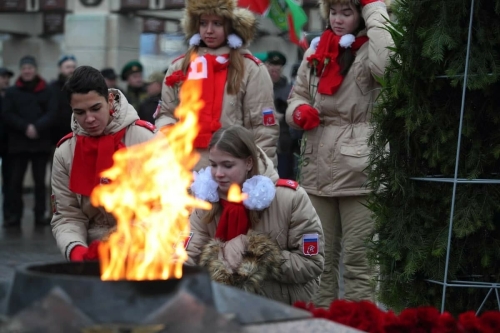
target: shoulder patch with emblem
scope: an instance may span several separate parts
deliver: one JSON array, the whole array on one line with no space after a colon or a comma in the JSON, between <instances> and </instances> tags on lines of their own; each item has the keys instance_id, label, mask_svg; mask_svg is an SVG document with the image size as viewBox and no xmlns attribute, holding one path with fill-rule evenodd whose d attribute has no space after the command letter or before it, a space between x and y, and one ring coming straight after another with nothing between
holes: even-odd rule
<instances>
[{"instance_id":1,"label":"shoulder patch with emblem","mask_svg":"<svg viewBox=\"0 0 500 333\"><path fill-rule=\"evenodd\" d=\"M248 59L252 60L254 62L258 65L262 64L262 61L253 55L251 54L244 54L243 56Z\"/></svg>"},{"instance_id":2,"label":"shoulder patch with emblem","mask_svg":"<svg viewBox=\"0 0 500 333\"><path fill-rule=\"evenodd\" d=\"M303 254L307 256L311 256L316 255L319 253L319 235L317 234L305 234L303 235L302 246Z\"/></svg>"},{"instance_id":3,"label":"shoulder patch with emblem","mask_svg":"<svg viewBox=\"0 0 500 333\"><path fill-rule=\"evenodd\" d=\"M154 133L156 129L155 125L147 121L141 120L137 120L135 123L135 125L140 126L146 128L152 132Z\"/></svg>"},{"instance_id":4,"label":"shoulder patch with emblem","mask_svg":"<svg viewBox=\"0 0 500 333\"><path fill-rule=\"evenodd\" d=\"M184 241L184 249L187 249L192 238L194 234L193 232L190 232L189 236L186 237Z\"/></svg>"},{"instance_id":5,"label":"shoulder patch with emblem","mask_svg":"<svg viewBox=\"0 0 500 333\"><path fill-rule=\"evenodd\" d=\"M56 146L57 147L58 147L64 142L73 137L73 132L69 133L59 140L59 141Z\"/></svg>"},{"instance_id":6,"label":"shoulder patch with emblem","mask_svg":"<svg viewBox=\"0 0 500 333\"><path fill-rule=\"evenodd\" d=\"M285 179L279 179L276 184L276 186L287 187L291 188L292 189L297 190L298 186L299 186L298 182L294 181L295 180Z\"/></svg>"},{"instance_id":7,"label":"shoulder patch with emblem","mask_svg":"<svg viewBox=\"0 0 500 333\"><path fill-rule=\"evenodd\" d=\"M263 125L266 126L272 126L276 125L276 120L273 109L266 109L262 111L263 119Z\"/></svg>"}]
</instances>

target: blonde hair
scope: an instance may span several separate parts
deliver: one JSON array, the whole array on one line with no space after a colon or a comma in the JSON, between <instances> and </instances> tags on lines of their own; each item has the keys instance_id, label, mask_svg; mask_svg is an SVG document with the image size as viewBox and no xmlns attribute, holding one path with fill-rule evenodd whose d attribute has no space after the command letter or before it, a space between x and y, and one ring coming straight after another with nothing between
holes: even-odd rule
<instances>
[{"instance_id":1,"label":"blonde hair","mask_svg":"<svg viewBox=\"0 0 500 333\"><path fill-rule=\"evenodd\" d=\"M245 68L243 56L238 49L230 49L229 58L228 74L226 79L227 85L227 90L226 90L229 95L235 95L239 92L244 75ZM182 63L182 70L184 74L187 74L191 61L192 56L198 54L199 46L195 45L190 47L186 53ZM232 31L231 22L225 18L224 21L224 32L227 37ZM198 32L199 30L199 19L196 24Z\"/></svg>"},{"instance_id":2,"label":"blonde hair","mask_svg":"<svg viewBox=\"0 0 500 333\"><path fill-rule=\"evenodd\" d=\"M209 152L213 148L214 148L227 153L238 159L244 159L251 158L253 164L252 168L247 175L247 179L259 174L258 159L258 150L255 144L253 134L247 129L238 125L234 125L229 127L220 129L214 133L208 147ZM217 214L221 212L222 208L220 204L217 202L212 204L212 209L201 218L204 223L210 223ZM252 226L257 224L260 220L260 212L251 210L249 212L249 218Z\"/></svg>"}]
</instances>

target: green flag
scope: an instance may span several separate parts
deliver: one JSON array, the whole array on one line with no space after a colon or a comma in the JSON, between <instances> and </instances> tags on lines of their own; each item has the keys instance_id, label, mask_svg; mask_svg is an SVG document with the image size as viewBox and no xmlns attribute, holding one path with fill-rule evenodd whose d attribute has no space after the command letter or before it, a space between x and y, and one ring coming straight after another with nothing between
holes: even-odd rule
<instances>
[{"instance_id":1,"label":"green flag","mask_svg":"<svg viewBox=\"0 0 500 333\"><path fill-rule=\"evenodd\" d=\"M270 0L270 6L267 15L280 30L285 31L289 31L289 39L296 44L299 44L302 28L308 19L306 14L300 5L293 0Z\"/></svg>"}]
</instances>

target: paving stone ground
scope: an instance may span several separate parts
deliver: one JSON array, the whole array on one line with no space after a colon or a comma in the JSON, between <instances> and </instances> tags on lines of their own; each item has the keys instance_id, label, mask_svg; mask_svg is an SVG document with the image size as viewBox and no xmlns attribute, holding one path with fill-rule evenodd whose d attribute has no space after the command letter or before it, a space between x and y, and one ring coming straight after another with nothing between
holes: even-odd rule
<instances>
[{"instance_id":1,"label":"paving stone ground","mask_svg":"<svg viewBox=\"0 0 500 333\"><path fill-rule=\"evenodd\" d=\"M16 266L23 264L60 261L65 261L62 255L59 251L52 235L50 227L35 227L33 215L34 198L32 193L28 193L23 196L24 200L24 214L20 230L13 230L0 228L0 314L4 312L5 308L4 303L9 285L15 270ZM0 225L3 225L3 214L0 214Z\"/></svg>"}]
</instances>

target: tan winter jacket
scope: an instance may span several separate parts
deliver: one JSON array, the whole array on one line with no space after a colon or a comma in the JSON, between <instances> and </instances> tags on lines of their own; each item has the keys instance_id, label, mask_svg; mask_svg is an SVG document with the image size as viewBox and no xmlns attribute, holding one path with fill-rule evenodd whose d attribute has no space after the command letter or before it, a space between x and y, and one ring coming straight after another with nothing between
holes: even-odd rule
<instances>
[{"instance_id":1,"label":"tan winter jacket","mask_svg":"<svg viewBox=\"0 0 500 333\"><path fill-rule=\"evenodd\" d=\"M69 181L76 142L76 137L74 136L65 141L56 149L53 161L52 180L53 208L54 214L51 222L53 234L62 253L69 261L69 254L76 245L86 246L94 240L100 239L108 233L116 224L115 218L101 207L92 207L89 197L74 193L69 190ZM110 134L115 133L127 126L126 133L123 140L125 146L130 146L147 141L153 137L154 133L144 127L135 125L135 121L139 119L136 111L128 102L123 94L119 90L109 89L115 96L114 108L115 112L112 120L105 129L104 134ZM88 135L73 117L72 118L72 126L73 134Z\"/></svg>"},{"instance_id":2,"label":"tan winter jacket","mask_svg":"<svg viewBox=\"0 0 500 333\"><path fill-rule=\"evenodd\" d=\"M263 122L263 111L271 109L276 117L273 93L273 84L267 70L263 64L248 58L244 58L245 72L239 93L235 95L228 95L224 87L223 107L220 119L221 127L227 127L231 125L240 125L252 131L254 135L256 144L264 150L275 166L277 166L277 158L276 153L279 130L278 120L275 118L275 126L265 126ZM178 104L179 83L172 87L167 86L164 81L162 91L162 103L160 112L156 117L155 123L158 129L164 126L172 124L177 121L173 114ZM226 46L215 49L199 47L199 54L208 54L221 55L228 54L230 49ZM208 151L200 148L200 160L195 168L197 170L208 165ZM169 68L166 77L170 76L174 72L180 70L183 61L180 59L173 62ZM249 51L241 48L241 53L251 55Z\"/></svg>"},{"instance_id":3,"label":"tan winter jacket","mask_svg":"<svg viewBox=\"0 0 500 333\"><path fill-rule=\"evenodd\" d=\"M263 235L264 240L253 236L249 237L249 248L254 242L254 248L260 248L258 256L270 256L276 254L278 263L276 272L271 275L274 277L261 281L258 276L259 272L273 270L273 267L264 265L255 269L257 273L248 276L248 280L237 285L245 290L254 290L245 287L252 283L258 284L261 288L260 293L269 298L289 304L299 300L310 301L319 286L319 277L323 271L324 261L324 241L322 228L318 217L305 191L300 186L295 190L288 187L277 186L275 197L270 206L262 211L259 224L252 226L249 235L255 233ZM215 267L225 270L219 258L218 248L215 253L210 253L217 227L220 216L216 216L214 221L208 224L202 222L202 216L207 212L200 210L195 210L191 216L190 221L193 234L187 248L189 259L187 263L192 265L200 263L200 258L205 261L205 266ZM317 234L319 239L319 254L311 256L304 255L302 247L303 236L307 234ZM274 182L278 181L278 176L269 160L261 150L259 167L260 173L271 178ZM240 267L252 265L252 260L244 260ZM231 276L226 273L226 279L231 280ZM207 263L207 257L212 261Z\"/></svg>"},{"instance_id":4,"label":"tan winter jacket","mask_svg":"<svg viewBox=\"0 0 500 333\"><path fill-rule=\"evenodd\" d=\"M371 131L369 123L373 106L380 91L380 87L373 76L383 76L391 52L386 48L394 45L389 33L383 27L388 16L385 4L381 2L366 5L361 12L365 20L367 31L362 31L359 35L367 34L370 40L358 50L355 60L335 95L310 94L310 86L317 86L318 78L313 75L306 59L316 51L310 48L304 56L289 102L286 114L287 123L294 128L299 129L293 120L293 113L299 105L310 104L319 111L320 124L317 128L304 132L301 163L300 184L310 194L321 196L351 196L367 194L371 190L365 186L367 178L366 168L368 161L369 149L366 141Z\"/></svg>"}]
</instances>

